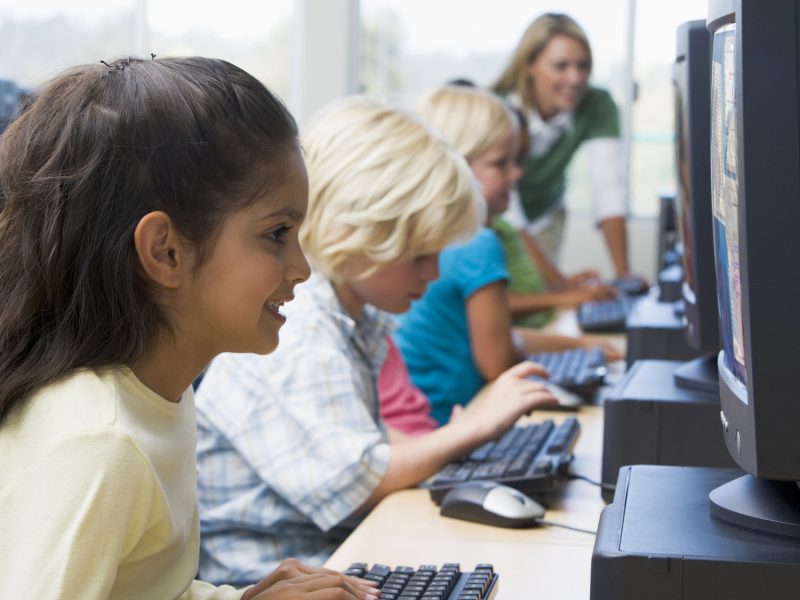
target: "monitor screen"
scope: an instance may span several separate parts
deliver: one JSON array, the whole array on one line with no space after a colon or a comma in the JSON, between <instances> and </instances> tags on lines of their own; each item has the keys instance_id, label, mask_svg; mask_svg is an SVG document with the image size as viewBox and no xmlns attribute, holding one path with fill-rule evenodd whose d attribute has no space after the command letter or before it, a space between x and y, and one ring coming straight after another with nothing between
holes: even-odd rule
<instances>
[{"instance_id":1,"label":"monitor screen","mask_svg":"<svg viewBox=\"0 0 800 600\"><path fill-rule=\"evenodd\" d=\"M747 384L745 363L741 281L737 143L735 81L735 59L736 23L731 23L720 28L713 34L712 69L711 114L712 215L716 265L717 290L722 348L722 362L725 370L743 385ZM747 397L746 393L739 396L746 403Z\"/></svg>"}]
</instances>

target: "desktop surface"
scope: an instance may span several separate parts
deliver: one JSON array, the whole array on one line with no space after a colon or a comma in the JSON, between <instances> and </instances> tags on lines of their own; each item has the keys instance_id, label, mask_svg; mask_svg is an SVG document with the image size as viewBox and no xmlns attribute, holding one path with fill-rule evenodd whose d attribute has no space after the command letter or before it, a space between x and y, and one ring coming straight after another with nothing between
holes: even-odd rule
<instances>
[{"instance_id":1,"label":"desktop surface","mask_svg":"<svg viewBox=\"0 0 800 600\"><path fill-rule=\"evenodd\" d=\"M533 589L536 597L583 600L588 598L591 557L594 535L547 526L525 529L508 529L442 517L427 490L419 488L395 492L384 499L363 521L326 563L326 567L342 571L354 562L376 563L413 566L459 562L464 569L480 563L492 563L498 576L496 600L517 600L530 597ZM577 480L568 482L549 498L545 519L595 531L599 516L604 506L596 486ZM571 472L599 480L602 436L602 408L595 406L584 406L576 415L581 424L581 434L575 446ZM532 418L536 421L547 418L562 420L564 415L556 412L536 411Z\"/></svg>"}]
</instances>

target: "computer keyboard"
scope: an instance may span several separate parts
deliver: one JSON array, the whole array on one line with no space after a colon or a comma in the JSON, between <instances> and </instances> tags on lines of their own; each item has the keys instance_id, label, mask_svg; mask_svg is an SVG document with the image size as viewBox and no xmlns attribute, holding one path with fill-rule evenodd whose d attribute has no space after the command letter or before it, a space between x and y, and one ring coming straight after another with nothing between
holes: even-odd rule
<instances>
[{"instance_id":1,"label":"computer keyboard","mask_svg":"<svg viewBox=\"0 0 800 600\"><path fill-rule=\"evenodd\" d=\"M616 278L609 283L620 292L629 295L641 295L646 293L650 290L642 278L635 276Z\"/></svg>"},{"instance_id":2,"label":"computer keyboard","mask_svg":"<svg viewBox=\"0 0 800 600\"><path fill-rule=\"evenodd\" d=\"M616 298L607 300L585 302L579 305L577 313L578 323L584 332L610 333L624 332L628 314L632 305L631 300L623 294Z\"/></svg>"},{"instance_id":3,"label":"computer keyboard","mask_svg":"<svg viewBox=\"0 0 800 600\"><path fill-rule=\"evenodd\" d=\"M415 569L411 567L399 566L393 569L386 565L376 564L369 568L367 563L353 563L343 573L347 575L374 581L378 584L381 600L488 600L493 597L498 577L491 564L478 564L472 572L462 572L458 563L446 563L440 569L435 565L422 565Z\"/></svg>"},{"instance_id":4,"label":"computer keyboard","mask_svg":"<svg viewBox=\"0 0 800 600\"><path fill-rule=\"evenodd\" d=\"M601 347L590 349L579 348L556 352L546 352L529 355L528 360L539 363L545 367L549 374L547 381L581 396L588 400L602 383L607 372L605 356Z\"/></svg>"},{"instance_id":5,"label":"computer keyboard","mask_svg":"<svg viewBox=\"0 0 800 600\"><path fill-rule=\"evenodd\" d=\"M550 419L513 427L499 439L479 446L468 455L447 465L427 484L432 500L438 504L452 487L469 480L493 480L515 488L530 496L541 497L554 490L558 483L564 480L567 470L573 459L572 450L579 434L580 428L577 418L571 417L558 424Z\"/></svg>"}]
</instances>

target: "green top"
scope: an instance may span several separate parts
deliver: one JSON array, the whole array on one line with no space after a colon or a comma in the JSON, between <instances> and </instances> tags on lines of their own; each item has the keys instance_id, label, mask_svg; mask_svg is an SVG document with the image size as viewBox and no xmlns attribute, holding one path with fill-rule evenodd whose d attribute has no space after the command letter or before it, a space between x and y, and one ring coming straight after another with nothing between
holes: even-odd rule
<instances>
[{"instance_id":1,"label":"green top","mask_svg":"<svg viewBox=\"0 0 800 600\"><path fill-rule=\"evenodd\" d=\"M492 219L491 227L500 239L506 255L506 265L509 275L509 284L508 288L510 292L524 294L547 292L547 286L538 268L529 255L519 232L509 223L499 216ZM541 328L549 322L554 314L552 308L528 314L514 319L514 325L537 328Z\"/></svg>"},{"instance_id":2,"label":"green top","mask_svg":"<svg viewBox=\"0 0 800 600\"><path fill-rule=\"evenodd\" d=\"M608 92L604 90L590 87L585 96L574 112L574 126L562 135L544 155L536 158L528 156L523 166L523 175L518 183L520 197L523 208L529 220L535 220L553 206L563 194L565 187L565 171L573 156L582 142L593 138L620 137L619 119L616 105Z\"/></svg>"}]
</instances>

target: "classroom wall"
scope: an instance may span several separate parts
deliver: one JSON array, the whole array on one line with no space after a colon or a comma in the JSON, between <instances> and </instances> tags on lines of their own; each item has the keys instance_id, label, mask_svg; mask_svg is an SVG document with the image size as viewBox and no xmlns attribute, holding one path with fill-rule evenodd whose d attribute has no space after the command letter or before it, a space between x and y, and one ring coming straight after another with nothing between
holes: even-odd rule
<instances>
[{"instance_id":1,"label":"classroom wall","mask_svg":"<svg viewBox=\"0 0 800 600\"><path fill-rule=\"evenodd\" d=\"M559 263L564 274L570 274L589 267L599 270L602 276L611 277L613 272L608 252L601 232L596 229L593 219L590 214L582 214L568 211L565 240ZM655 281L657 234L658 220L654 217L630 217L628 223L629 255L633 272L643 275L651 282Z\"/></svg>"}]
</instances>

